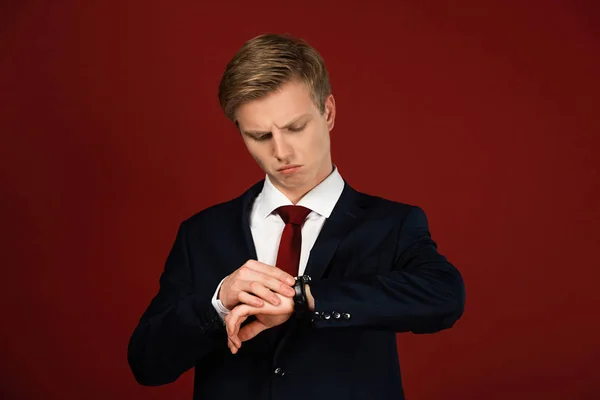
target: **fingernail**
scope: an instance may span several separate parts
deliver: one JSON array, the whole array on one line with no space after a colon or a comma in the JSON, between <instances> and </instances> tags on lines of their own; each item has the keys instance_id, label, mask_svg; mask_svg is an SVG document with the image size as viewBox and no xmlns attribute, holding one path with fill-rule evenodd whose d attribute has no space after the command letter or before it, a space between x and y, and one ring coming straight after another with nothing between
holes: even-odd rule
<instances>
[{"instance_id":1,"label":"fingernail","mask_svg":"<svg viewBox=\"0 0 600 400\"><path fill-rule=\"evenodd\" d=\"M289 278L288 277L287 282L289 285L293 285L295 283L295 279L293 278Z\"/></svg>"}]
</instances>

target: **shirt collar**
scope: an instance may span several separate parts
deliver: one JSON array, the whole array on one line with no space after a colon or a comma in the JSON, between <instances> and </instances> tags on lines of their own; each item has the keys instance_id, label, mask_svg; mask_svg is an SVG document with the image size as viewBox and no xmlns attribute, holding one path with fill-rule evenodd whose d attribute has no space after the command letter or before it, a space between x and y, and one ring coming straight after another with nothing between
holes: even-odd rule
<instances>
[{"instance_id":1,"label":"shirt collar","mask_svg":"<svg viewBox=\"0 0 600 400\"><path fill-rule=\"evenodd\" d=\"M344 188L344 182L335 164L334 169L332 173L318 185L301 198L297 205L306 207L326 218L330 216ZM256 200L258 216L262 218L266 218L280 206L289 205L294 205L291 201L273 185L267 174L262 191Z\"/></svg>"}]
</instances>

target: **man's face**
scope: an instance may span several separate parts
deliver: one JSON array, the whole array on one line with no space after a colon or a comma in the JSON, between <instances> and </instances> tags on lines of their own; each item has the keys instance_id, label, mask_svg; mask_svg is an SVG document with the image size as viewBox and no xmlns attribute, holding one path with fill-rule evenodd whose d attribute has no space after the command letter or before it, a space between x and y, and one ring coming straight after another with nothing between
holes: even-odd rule
<instances>
[{"instance_id":1,"label":"man's face","mask_svg":"<svg viewBox=\"0 0 600 400\"><path fill-rule=\"evenodd\" d=\"M321 114L304 83L292 81L286 84L279 90L263 98L249 102L239 107L236 113L236 118L244 141L251 155L268 176L274 185L294 203L329 175L333 168L331 159L329 133L334 126L335 114L335 104L332 94L328 97L325 106L325 112Z\"/></svg>"}]
</instances>

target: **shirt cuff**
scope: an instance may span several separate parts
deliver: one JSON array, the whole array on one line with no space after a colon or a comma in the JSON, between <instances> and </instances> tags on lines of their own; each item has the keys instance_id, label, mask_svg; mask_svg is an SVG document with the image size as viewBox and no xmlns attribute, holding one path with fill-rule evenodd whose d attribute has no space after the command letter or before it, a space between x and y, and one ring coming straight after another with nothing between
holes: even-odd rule
<instances>
[{"instance_id":1,"label":"shirt cuff","mask_svg":"<svg viewBox=\"0 0 600 400\"><path fill-rule=\"evenodd\" d=\"M217 297L221 286L225 278L219 283L217 287L215 292L212 298L212 304L217 313L221 319L222 320L226 319L225 318L230 312Z\"/></svg>"}]
</instances>

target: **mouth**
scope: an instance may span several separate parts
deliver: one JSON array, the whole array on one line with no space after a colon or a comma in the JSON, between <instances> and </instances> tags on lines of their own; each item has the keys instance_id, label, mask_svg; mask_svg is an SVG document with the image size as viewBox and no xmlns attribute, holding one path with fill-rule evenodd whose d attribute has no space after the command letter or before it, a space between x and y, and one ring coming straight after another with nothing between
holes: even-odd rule
<instances>
[{"instance_id":1,"label":"mouth","mask_svg":"<svg viewBox=\"0 0 600 400\"><path fill-rule=\"evenodd\" d=\"M277 171L283 174L289 174L294 172L301 168L301 165L291 165L281 168L280 167Z\"/></svg>"}]
</instances>

